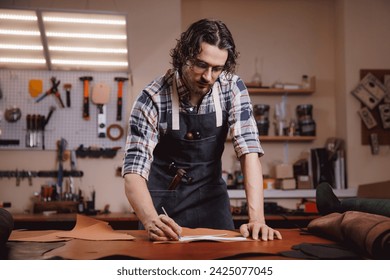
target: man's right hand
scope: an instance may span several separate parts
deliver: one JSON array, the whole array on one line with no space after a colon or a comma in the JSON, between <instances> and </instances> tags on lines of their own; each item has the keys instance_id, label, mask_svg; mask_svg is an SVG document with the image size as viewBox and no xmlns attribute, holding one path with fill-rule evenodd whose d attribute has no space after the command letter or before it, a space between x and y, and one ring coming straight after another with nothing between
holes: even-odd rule
<instances>
[{"instance_id":1,"label":"man's right hand","mask_svg":"<svg viewBox=\"0 0 390 280\"><path fill-rule=\"evenodd\" d=\"M149 239L155 241L168 241L173 240L178 241L181 235L182 229L174 220L167 216L162 214L153 219L147 222L145 222L144 226L148 233Z\"/></svg>"},{"instance_id":2,"label":"man's right hand","mask_svg":"<svg viewBox=\"0 0 390 280\"><path fill-rule=\"evenodd\" d=\"M125 192L128 199L135 212L147 231L150 239L156 241L178 240L182 230L180 226L172 219L166 215L158 215L155 208L147 186L146 181L143 177L137 174L132 174L130 173L125 175Z\"/></svg>"}]
</instances>

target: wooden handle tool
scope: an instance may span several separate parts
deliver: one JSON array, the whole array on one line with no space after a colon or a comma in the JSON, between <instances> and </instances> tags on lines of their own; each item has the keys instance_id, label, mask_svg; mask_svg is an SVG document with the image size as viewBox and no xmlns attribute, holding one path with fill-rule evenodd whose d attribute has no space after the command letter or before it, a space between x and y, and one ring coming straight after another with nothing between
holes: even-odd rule
<instances>
[{"instance_id":1,"label":"wooden handle tool","mask_svg":"<svg viewBox=\"0 0 390 280\"><path fill-rule=\"evenodd\" d=\"M72 85L70 84L64 84L64 88L66 92L66 105L68 108L71 107L71 98L70 93Z\"/></svg>"},{"instance_id":2,"label":"wooden handle tool","mask_svg":"<svg viewBox=\"0 0 390 280\"><path fill-rule=\"evenodd\" d=\"M90 120L89 109L89 82L93 80L93 78L89 76L85 76L79 78L82 82L83 80L83 119L86 120Z\"/></svg>"},{"instance_id":3,"label":"wooden handle tool","mask_svg":"<svg viewBox=\"0 0 390 280\"><path fill-rule=\"evenodd\" d=\"M117 112L116 119L117 121L121 121L122 119L122 113L123 95L123 86L124 82L128 80L128 78L122 77L115 77L114 80L118 82L118 86L117 101Z\"/></svg>"}]
</instances>

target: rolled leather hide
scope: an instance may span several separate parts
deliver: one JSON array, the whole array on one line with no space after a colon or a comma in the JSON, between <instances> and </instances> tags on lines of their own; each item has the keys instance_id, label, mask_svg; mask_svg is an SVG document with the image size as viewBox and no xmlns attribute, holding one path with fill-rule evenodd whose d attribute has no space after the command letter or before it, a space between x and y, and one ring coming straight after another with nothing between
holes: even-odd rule
<instances>
[{"instance_id":1,"label":"rolled leather hide","mask_svg":"<svg viewBox=\"0 0 390 280\"><path fill-rule=\"evenodd\" d=\"M390 259L390 218L385 216L362 212L356 211L349 211L342 213L332 213L322 217L312 220L308 226L308 231L314 234L317 234L332 239L350 247L360 251L370 258L381 259Z\"/></svg>"},{"instance_id":2,"label":"rolled leather hide","mask_svg":"<svg viewBox=\"0 0 390 280\"><path fill-rule=\"evenodd\" d=\"M8 211L3 208L0 208L0 247L4 245L7 242L10 235L13 229L14 225L13 217L12 216Z\"/></svg>"}]
</instances>

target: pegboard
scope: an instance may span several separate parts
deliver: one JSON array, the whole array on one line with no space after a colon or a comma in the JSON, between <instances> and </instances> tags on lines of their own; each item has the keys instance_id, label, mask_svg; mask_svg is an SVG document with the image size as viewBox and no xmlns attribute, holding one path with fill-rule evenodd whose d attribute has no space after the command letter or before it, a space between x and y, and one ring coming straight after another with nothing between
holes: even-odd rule
<instances>
[{"instance_id":1,"label":"pegboard","mask_svg":"<svg viewBox=\"0 0 390 280\"><path fill-rule=\"evenodd\" d=\"M129 86L129 81L123 82L122 121L116 121L118 82L114 80L115 76L128 78L128 73L108 72L91 72L57 71L15 70L0 69L0 86L2 93L0 97L0 127L1 131L0 140L19 140L20 145L1 145L0 149L13 150L17 149L42 150L42 146L32 148L26 146L27 121L26 115L38 114L47 117L51 106L56 107L45 129L45 150L57 150L57 141L63 138L67 141L67 149L76 149L81 145L88 147L111 148L124 146L126 135L126 96ZM92 102L91 94L94 86L98 83L105 83L110 87L109 102L105 105L106 111L106 126L116 124L123 128L123 136L116 140L98 137L98 114L97 105ZM83 120L83 83L79 78L83 76L90 76L94 78L89 84L89 120ZM58 89L66 108L61 108L54 95L48 96L36 103L37 98L52 87L51 77L55 77L60 82ZM32 97L29 92L29 80L42 80L43 86L43 92L37 97ZM6 110L13 107L20 108L22 115L19 121L13 122L6 121L4 115ZM66 92L63 84L71 84L71 107L66 107Z\"/></svg>"}]
</instances>

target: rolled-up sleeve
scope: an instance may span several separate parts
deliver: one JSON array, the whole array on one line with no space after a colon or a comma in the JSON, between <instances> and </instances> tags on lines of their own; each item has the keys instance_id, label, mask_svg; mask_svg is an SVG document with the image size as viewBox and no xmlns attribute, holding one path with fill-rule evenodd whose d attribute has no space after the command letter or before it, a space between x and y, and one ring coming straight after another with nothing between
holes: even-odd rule
<instances>
[{"instance_id":1,"label":"rolled-up sleeve","mask_svg":"<svg viewBox=\"0 0 390 280\"><path fill-rule=\"evenodd\" d=\"M129 120L129 127L126 142L124 156L122 171L122 176L129 173L135 173L140 175L147 180L153 159L153 152L158 140L158 113L155 104L147 91L144 90L138 97L133 106Z\"/></svg>"},{"instance_id":2,"label":"rolled-up sleeve","mask_svg":"<svg viewBox=\"0 0 390 280\"><path fill-rule=\"evenodd\" d=\"M255 118L254 119L252 105L248 91L243 81L239 77L234 84L233 82L231 90L232 98L231 107L229 111L229 115L230 131L235 152L238 158L247 153L258 153L261 157L264 153L259 140L259 135Z\"/></svg>"}]
</instances>

